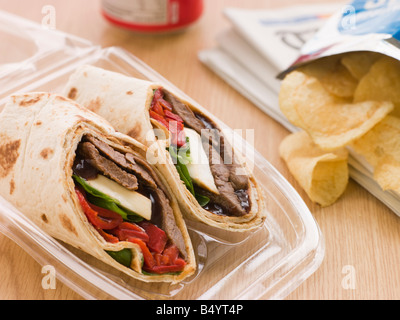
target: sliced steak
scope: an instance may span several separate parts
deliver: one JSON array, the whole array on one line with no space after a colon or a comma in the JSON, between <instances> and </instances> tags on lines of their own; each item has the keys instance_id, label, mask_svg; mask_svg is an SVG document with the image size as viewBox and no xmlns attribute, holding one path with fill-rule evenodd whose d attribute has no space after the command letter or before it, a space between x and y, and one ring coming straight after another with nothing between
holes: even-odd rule
<instances>
[{"instance_id":1,"label":"sliced steak","mask_svg":"<svg viewBox=\"0 0 400 320\"><path fill-rule=\"evenodd\" d=\"M221 133L211 121L200 115L195 115L204 125L209 130L208 137L209 140L219 152L224 163L228 167L230 174L230 180L235 190L247 189L249 184L249 179L247 175L243 174L238 174L238 172L241 167L241 165L237 163L232 146L227 142L224 137Z\"/></svg>"},{"instance_id":2,"label":"sliced steak","mask_svg":"<svg viewBox=\"0 0 400 320\"><path fill-rule=\"evenodd\" d=\"M130 170L140 179L143 184L152 188L157 188L157 180L156 182L157 177L154 172L152 168L144 161L138 157L130 153L126 153L128 154L125 154L126 159L130 162Z\"/></svg>"},{"instance_id":3,"label":"sliced steak","mask_svg":"<svg viewBox=\"0 0 400 320\"><path fill-rule=\"evenodd\" d=\"M118 165L124 169L126 169L135 175L144 185L149 186L155 188L156 184L152 178L146 170L142 166L137 164L134 159L134 157L131 153L124 154L114 149L106 143L90 135L85 136L85 140L91 143L104 155Z\"/></svg>"},{"instance_id":4,"label":"sliced steak","mask_svg":"<svg viewBox=\"0 0 400 320\"><path fill-rule=\"evenodd\" d=\"M210 195L214 202L222 206L231 214L235 216L241 216L247 214L247 207L242 207L241 202L235 191L248 189L249 183L249 179L247 175L241 175L236 171L241 167L235 160L233 148L225 140L219 129L215 125L212 121L201 115L196 114L185 104L180 101L166 90L163 90L165 100L171 104L174 112L182 118L186 127L190 127L202 136L204 150L209 149L209 162L214 181L220 194L218 196Z\"/></svg>"},{"instance_id":5,"label":"sliced steak","mask_svg":"<svg viewBox=\"0 0 400 320\"><path fill-rule=\"evenodd\" d=\"M235 160L234 152L230 145L222 140L221 147L224 151L223 153L224 155L224 162L229 171L229 179L233 186L235 190L247 189L249 185L249 177L241 172L243 169L241 165L237 163L236 158Z\"/></svg>"},{"instance_id":6,"label":"sliced steak","mask_svg":"<svg viewBox=\"0 0 400 320\"><path fill-rule=\"evenodd\" d=\"M164 99L172 105L173 111L175 113L181 117L185 124L193 129L197 132L201 132L201 130L205 128L204 124L198 119L196 117L192 110L186 105L181 102L177 98L167 91L163 90L164 95Z\"/></svg>"},{"instance_id":7,"label":"sliced steak","mask_svg":"<svg viewBox=\"0 0 400 320\"><path fill-rule=\"evenodd\" d=\"M92 144L97 148L99 152L100 152L115 163L116 164L123 168L128 169L129 169L130 164L126 160L125 155L117 151L110 146L106 143L90 135L86 135L83 140L89 142Z\"/></svg>"},{"instance_id":8,"label":"sliced steak","mask_svg":"<svg viewBox=\"0 0 400 320\"><path fill-rule=\"evenodd\" d=\"M223 207L229 211L232 215L237 216L242 216L246 214L246 210L242 207L237 195L235 194L235 190L229 180L230 174L229 170L226 165L224 165L221 157L217 151L210 145L210 168L214 178L215 183L220 194L216 197L213 196L215 202Z\"/></svg>"},{"instance_id":9,"label":"sliced steak","mask_svg":"<svg viewBox=\"0 0 400 320\"><path fill-rule=\"evenodd\" d=\"M241 166L236 164L232 164L227 166L229 170L230 174L230 178L229 178L235 190L239 190L248 189L249 185L249 179L247 175L239 174L235 173L241 169Z\"/></svg>"},{"instance_id":10,"label":"sliced steak","mask_svg":"<svg viewBox=\"0 0 400 320\"><path fill-rule=\"evenodd\" d=\"M155 190L155 194L156 194L159 207L162 213L162 228L166 233L171 240L178 248L184 258L188 257L186 249L185 241L181 232L179 228L177 227L175 218L171 207L169 201L166 196L162 190L158 188Z\"/></svg>"},{"instance_id":11,"label":"sliced steak","mask_svg":"<svg viewBox=\"0 0 400 320\"><path fill-rule=\"evenodd\" d=\"M138 183L137 178L133 175L123 170L112 161L102 156L93 144L89 142L82 142L78 147L78 153L87 160L90 164L92 166L101 172L106 176L128 189L131 190L138 190Z\"/></svg>"}]
</instances>

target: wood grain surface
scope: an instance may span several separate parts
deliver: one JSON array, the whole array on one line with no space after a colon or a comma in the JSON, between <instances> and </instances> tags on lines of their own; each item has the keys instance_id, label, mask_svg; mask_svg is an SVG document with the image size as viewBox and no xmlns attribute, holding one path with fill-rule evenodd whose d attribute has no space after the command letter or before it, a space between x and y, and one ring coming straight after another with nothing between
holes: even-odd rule
<instances>
[{"instance_id":1,"label":"wood grain surface","mask_svg":"<svg viewBox=\"0 0 400 320\"><path fill-rule=\"evenodd\" d=\"M324 1L256 0L205 0L205 13L197 24L182 33L160 36L140 35L116 28L107 23L100 14L100 0L94 0L0 0L0 9L10 12L40 23L44 17L41 9L46 5L52 5L56 10L56 28L89 40L102 47L119 46L128 50L161 74L234 129L255 129L255 145L258 151L281 172L302 196L318 223L325 238L325 257L319 269L286 298L291 300L306 299L400 299L400 293L400 218L356 183L351 180L344 195L333 205L327 208L323 208L311 203L289 172L278 154L279 143L289 132L262 112L198 61L197 51L215 46L215 36L230 26L221 13L226 6L258 9L306 3L320 3ZM79 295L58 280L55 289L43 289L42 282L44 276L41 266L10 239L0 234L0 299L44 299L48 300L61 299L82 299ZM346 282L350 271L356 281L349 287ZM7 43L1 43L0 58L7 51Z\"/></svg>"}]
</instances>

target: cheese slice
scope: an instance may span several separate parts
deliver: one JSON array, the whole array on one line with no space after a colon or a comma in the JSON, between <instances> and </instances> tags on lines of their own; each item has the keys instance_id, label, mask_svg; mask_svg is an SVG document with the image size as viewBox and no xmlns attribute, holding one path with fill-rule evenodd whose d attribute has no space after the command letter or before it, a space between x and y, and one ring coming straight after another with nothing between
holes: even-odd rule
<instances>
[{"instance_id":1,"label":"cheese slice","mask_svg":"<svg viewBox=\"0 0 400 320\"><path fill-rule=\"evenodd\" d=\"M186 128L184 130L186 136L189 140L191 162L186 165L190 176L195 184L196 184L202 188L214 193L219 194L218 190L215 184L214 179L210 167L208 158L203 147L200 135L192 129Z\"/></svg>"},{"instance_id":2,"label":"cheese slice","mask_svg":"<svg viewBox=\"0 0 400 320\"><path fill-rule=\"evenodd\" d=\"M152 203L150 199L135 191L129 190L115 182L99 174L96 179L86 181L90 186L99 191L120 202L120 206L121 206L143 217L144 219L149 220L151 219L152 209Z\"/></svg>"}]
</instances>

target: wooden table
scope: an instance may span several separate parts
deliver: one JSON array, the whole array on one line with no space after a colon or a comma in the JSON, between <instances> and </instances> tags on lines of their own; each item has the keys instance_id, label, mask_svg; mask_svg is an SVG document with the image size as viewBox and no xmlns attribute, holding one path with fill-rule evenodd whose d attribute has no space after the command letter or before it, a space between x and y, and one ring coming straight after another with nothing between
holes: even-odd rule
<instances>
[{"instance_id":1,"label":"wooden table","mask_svg":"<svg viewBox=\"0 0 400 320\"><path fill-rule=\"evenodd\" d=\"M99 0L13 0L0 0L0 8L40 23L43 18L42 7L50 4L56 8L56 25L57 29L80 36L104 47L111 46L120 46L128 50L144 61L201 104L205 106L230 126L241 129L255 129L255 146L294 186L303 198L318 222L325 238L326 254L320 268L293 292L286 299L400 299L400 218L352 180L349 184L347 190L337 203L327 208L323 208L311 203L289 172L278 154L278 144L289 132L261 111L198 61L197 51L215 46L215 36L229 26L220 11L227 6L250 8L270 8L298 3L293 0L278 1L268 0L205 0L206 8L204 16L196 25L183 33L165 36L147 36L134 34L116 28L108 24L99 13ZM43 278L41 266L13 242L0 233L0 299L81 299L81 297L57 280L56 289L43 290L41 282ZM345 286L349 270L355 275L354 287ZM7 49L6 44L2 43L0 53ZM322 2L322 1L304 1L300 3Z\"/></svg>"}]
</instances>

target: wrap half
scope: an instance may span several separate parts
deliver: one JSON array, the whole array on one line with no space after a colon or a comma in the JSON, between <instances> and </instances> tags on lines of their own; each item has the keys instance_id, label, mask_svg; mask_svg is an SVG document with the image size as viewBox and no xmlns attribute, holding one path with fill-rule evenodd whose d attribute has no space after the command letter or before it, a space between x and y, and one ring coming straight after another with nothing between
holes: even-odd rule
<instances>
[{"instance_id":1,"label":"wrap half","mask_svg":"<svg viewBox=\"0 0 400 320\"><path fill-rule=\"evenodd\" d=\"M82 66L71 76L63 94L108 120L115 129L136 139L149 147L158 158L156 165L168 180L174 190L182 210L187 217L221 229L232 231L246 231L260 226L265 219L265 207L262 191L240 152L234 149L218 124L218 120L201 107L196 107L181 97L159 84L138 79L92 66Z\"/></svg>"},{"instance_id":2,"label":"wrap half","mask_svg":"<svg viewBox=\"0 0 400 320\"><path fill-rule=\"evenodd\" d=\"M84 251L134 278L147 282L178 282L193 274L196 268L194 253L189 235L178 204L168 184L158 170L146 162L146 147L133 139L115 131L108 122L74 102L61 96L48 93L31 93L13 96L0 115L0 194L51 236Z\"/></svg>"}]
</instances>

